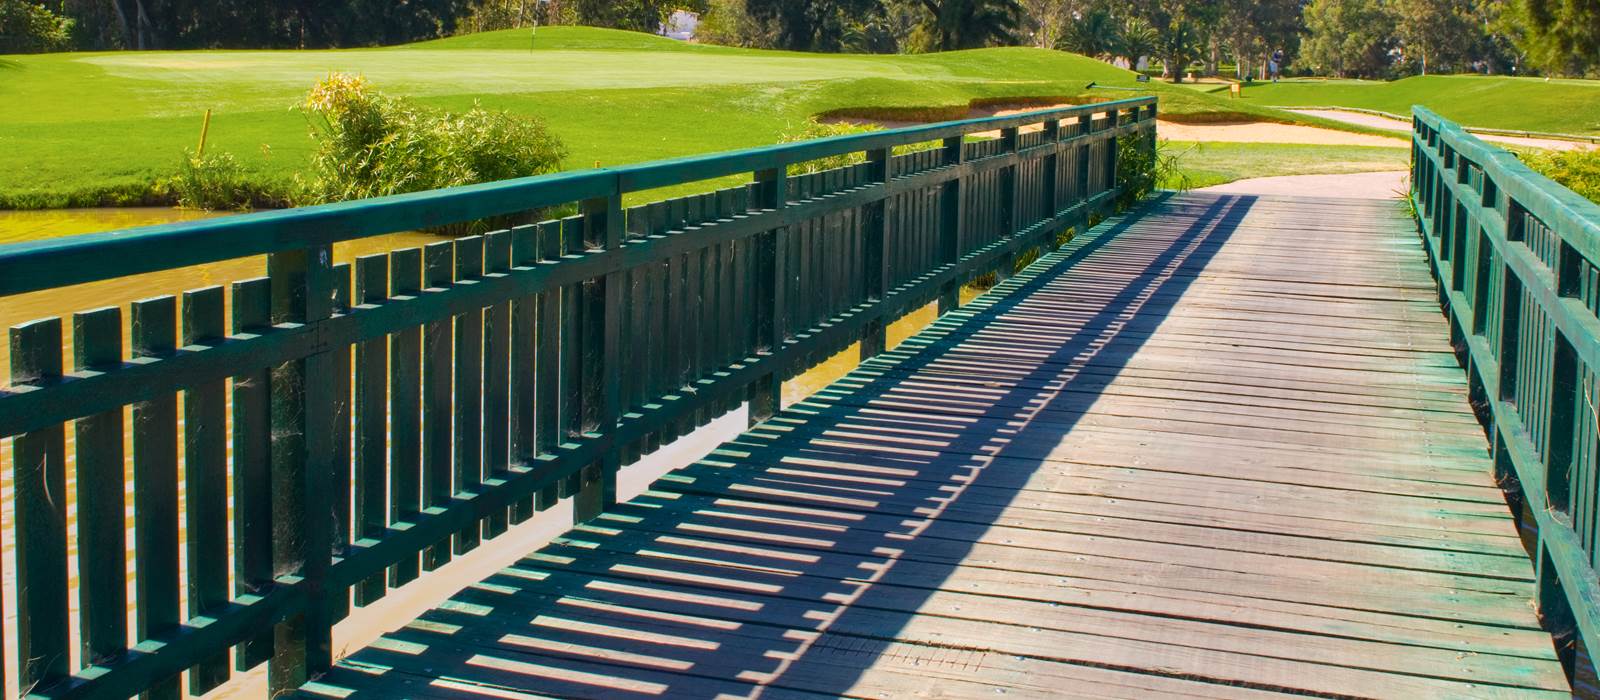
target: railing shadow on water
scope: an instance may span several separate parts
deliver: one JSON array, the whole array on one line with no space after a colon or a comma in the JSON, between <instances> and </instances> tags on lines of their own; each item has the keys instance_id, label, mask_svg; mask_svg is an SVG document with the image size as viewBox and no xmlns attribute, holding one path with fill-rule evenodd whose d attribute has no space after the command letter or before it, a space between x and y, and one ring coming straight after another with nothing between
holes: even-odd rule
<instances>
[{"instance_id":1,"label":"railing shadow on water","mask_svg":"<svg viewBox=\"0 0 1600 700\"><path fill-rule=\"evenodd\" d=\"M379 697L411 684L432 694L480 695L494 688L583 697L661 697L882 695L884 678L948 686L967 683L949 672L974 664L1013 669L1018 688L1050 689L1048 678L1029 678L1026 660L961 649L960 634L997 630L979 621L1006 618L1017 635L1031 623L1022 607L989 610L980 618L961 611L994 598L963 598L963 591L983 589L1043 602L1075 572L1074 556L1017 548L1015 560L993 561L996 546L1020 530L992 532L996 526L1027 527L1029 478L1165 317L1250 208L1253 198L1233 196L1203 207L1171 201L1146 205L1169 213L1187 208L1192 221L1168 240L1119 240L1133 218L1114 220L1080 244L1049 257L899 347L725 445L706 460L668 475L651 490L476 585L345 662L345 679L373 676L353 697ZM1084 265L1115 267L1120 283L1092 290L1061 275ZM912 374L950 379L944 388L908 395L902 381ZM962 387L962 362L981 362L991 376ZM952 634L947 646L902 644L897 638L927 639L934 627ZM1028 315L1025 337L995 323L1019 313ZM350 690L335 676L312 692L341 696ZM1084 673L1118 674L1116 668L1083 668Z\"/></svg>"}]
</instances>

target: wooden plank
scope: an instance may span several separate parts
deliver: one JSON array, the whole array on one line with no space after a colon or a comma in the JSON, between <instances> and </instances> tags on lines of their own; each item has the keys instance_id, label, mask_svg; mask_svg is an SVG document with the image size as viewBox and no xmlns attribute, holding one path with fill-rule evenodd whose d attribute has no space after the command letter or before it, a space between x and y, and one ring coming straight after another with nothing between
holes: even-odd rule
<instances>
[{"instance_id":1,"label":"wooden plank","mask_svg":"<svg viewBox=\"0 0 1600 700\"><path fill-rule=\"evenodd\" d=\"M191 618L214 615L231 601L231 592L228 583L228 481L226 405L225 382L215 381L189 388L183 394L184 516L187 615ZM223 287L213 286L182 294L182 345L191 346L221 342L225 335ZM230 677L227 651L190 668L188 686L190 694L202 694L225 683Z\"/></svg>"},{"instance_id":2,"label":"wooden plank","mask_svg":"<svg viewBox=\"0 0 1600 700\"><path fill-rule=\"evenodd\" d=\"M423 508L445 506L451 501L452 489L451 482L453 450L452 439L451 348L452 320L444 319L424 325L422 344L422 395L421 499ZM451 283L454 248L453 242L437 242L424 247L422 278L425 292L442 289ZM451 560L451 547L441 543L422 552L422 568L430 572Z\"/></svg>"},{"instance_id":3,"label":"wooden plank","mask_svg":"<svg viewBox=\"0 0 1600 700\"><path fill-rule=\"evenodd\" d=\"M91 663L119 655L127 646L127 618L124 411L116 410L81 419L75 423L75 479L77 503L78 590L80 658ZM78 372L114 369L123 359L122 311L116 306L73 314L73 361ZM226 555L220 562L226 566Z\"/></svg>"},{"instance_id":4,"label":"wooden plank","mask_svg":"<svg viewBox=\"0 0 1600 700\"><path fill-rule=\"evenodd\" d=\"M454 495L462 496L475 494L481 488L484 466L483 391L484 355L484 313L482 309L473 309L455 317L453 432ZM471 236L455 241L455 281L457 285L475 283L483 274L485 249L483 236ZM475 526L457 534L453 539L454 554L463 554L475 548L480 540L480 528Z\"/></svg>"},{"instance_id":5,"label":"wooden plank","mask_svg":"<svg viewBox=\"0 0 1600 700\"><path fill-rule=\"evenodd\" d=\"M179 530L177 414L177 396L166 396L132 405L133 492L135 551L135 640L145 640L172 633L180 623ZM173 352L177 333L176 298L165 296L133 302L131 320L131 352L133 357L159 357ZM175 676L142 694L147 698L176 698L179 694L179 679Z\"/></svg>"},{"instance_id":6,"label":"wooden plank","mask_svg":"<svg viewBox=\"0 0 1600 700\"><path fill-rule=\"evenodd\" d=\"M390 491L388 476L388 411L389 349L387 337L361 342L355 349L354 409L353 536L357 539L380 538L387 526L387 501ZM355 284L353 300L358 305L382 304L387 298L389 283L388 254L361 256L355 260ZM354 603L358 606L369 605L384 596L386 585L385 575L380 574L364 581L354 590Z\"/></svg>"},{"instance_id":7,"label":"wooden plank","mask_svg":"<svg viewBox=\"0 0 1600 700\"><path fill-rule=\"evenodd\" d=\"M50 685L69 675L70 643L68 604L65 451L63 426L55 426L16 437L11 445L16 526L16 568L18 682L24 687ZM59 380L62 374L62 326L59 318L49 318L13 327L10 331L11 380L13 385L43 385Z\"/></svg>"},{"instance_id":8,"label":"wooden plank","mask_svg":"<svg viewBox=\"0 0 1600 700\"><path fill-rule=\"evenodd\" d=\"M398 523L413 522L417 519L421 501L423 479L421 442L423 405L421 388L423 328L412 326L394 334L390 339L389 420L389 520ZM416 296L422 288L422 249L408 248L394 251L390 255L390 294L394 297ZM420 574L416 557L409 557L389 570L389 586L398 587L413 580Z\"/></svg>"},{"instance_id":9,"label":"wooden plank","mask_svg":"<svg viewBox=\"0 0 1600 700\"><path fill-rule=\"evenodd\" d=\"M538 408L536 389L538 297L532 295L512 300L510 307L508 342L510 346L509 369L509 459L512 464L531 464L538 453L536 419ZM513 268L532 268L538 264L539 255L537 226L525 225L511 229L510 264ZM510 510L509 523L514 525L525 521L535 513L535 496L530 495L515 503Z\"/></svg>"},{"instance_id":10,"label":"wooden plank","mask_svg":"<svg viewBox=\"0 0 1600 700\"><path fill-rule=\"evenodd\" d=\"M234 591L235 595L258 594L271 585L274 575L272 553L272 515L270 458L271 442L270 409L271 384L269 372L265 370L232 378L233 427L233 481ZM235 282L232 286L232 330L235 335L261 332L271 324L271 302L270 279L263 277ZM268 660L273 654L274 639L272 629L262 631L236 648L236 671L249 670Z\"/></svg>"},{"instance_id":11,"label":"wooden plank","mask_svg":"<svg viewBox=\"0 0 1600 700\"><path fill-rule=\"evenodd\" d=\"M503 302L484 309L483 361L481 369L483 401L483 452L482 477L493 482L502 482L509 475L511 415L510 397L511 385L511 306L509 302ZM504 275L511 265L511 232L497 231L485 235L484 272L488 276ZM488 538L504 533L508 525L509 511L492 513L483 523L482 536Z\"/></svg>"}]
</instances>

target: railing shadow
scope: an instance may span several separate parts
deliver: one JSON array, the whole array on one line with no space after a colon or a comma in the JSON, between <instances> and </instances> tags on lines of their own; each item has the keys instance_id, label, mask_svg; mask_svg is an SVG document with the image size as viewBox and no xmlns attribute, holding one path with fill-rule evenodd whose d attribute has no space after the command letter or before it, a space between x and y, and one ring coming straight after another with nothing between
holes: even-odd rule
<instances>
[{"instance_id":1,"label":"railing shadow","mask_svg":"<svg viewBox=\"0 0 1600 700\"><path fill-rule=\"evenodd\" d=\"M1250 208L1253 198L1226 197L1213 200L1173 199L1149 206L1137 236L1118 236L1136 221L1131 216L1011 280L1005 287L944 318L936 326L722 448L707 459L667 476L650 491L479 583L349 659L308 693L345 696L514 697L523 692L572 697L875 696L917 692L968 695L993 691L965 673L977 665L1024 693L1061 692L1063 682L1095 682L1147 689L1163 681L1107 665L1040 664L1027 654L985 654L975 640L1015 634L1012 648L1049 650L1026 638L1040 604L1073 606L1090 619L1099 608L1074 597L1060 577L1082 575L1103 564L1009 539L1049 525L1051 512L1029 501L1028 479L1162 321Z\"/></svg>"}]
</instances>

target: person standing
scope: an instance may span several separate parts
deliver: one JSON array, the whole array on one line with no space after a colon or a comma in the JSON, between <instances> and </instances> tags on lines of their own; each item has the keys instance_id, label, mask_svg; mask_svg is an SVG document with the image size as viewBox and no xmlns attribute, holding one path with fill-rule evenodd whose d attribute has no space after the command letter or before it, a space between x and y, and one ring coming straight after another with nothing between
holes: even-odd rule
<instances>
[{"instance_id":1,"label":"person standing","mask_svg":"<svg viewBox=\"0 0 1600 700\"><path fill-rule=\"evenodd\" d=\"M1284 52L1280 49L1274 51L1269 62L1269 77L1273 83L1278 82L1281 72L1282 66L1284 59Z\"/></svg>"}]
</instances>

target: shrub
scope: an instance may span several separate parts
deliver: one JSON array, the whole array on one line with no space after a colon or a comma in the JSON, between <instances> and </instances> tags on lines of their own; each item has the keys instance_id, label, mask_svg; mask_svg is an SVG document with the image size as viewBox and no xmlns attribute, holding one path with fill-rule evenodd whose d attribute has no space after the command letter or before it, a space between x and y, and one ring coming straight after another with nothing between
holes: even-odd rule
<instances>
[{"instance_id":1,"label":"shrub","mask_svg":"<svg viewBox=\"0 0 1600 700\"><path fill-rule=\"evenodd\" d=\"M1546 151L1521 154L1521 158L1529 167L1562 185L1593 201L1600 203L1600 151L1586 150Z\"/></svg>"},{"instance_id":2,"label":"shrub","mask_svg":"<svg viewBox=\"0 0 1600 700\"><path fill-rule=\"evenodd\" d=\"M567 150L539 119L476 107L460 114L427 108L381 94L361 77L334 73L313 88L302 107L310 119L319 147L313 155L310 180L303 183L304 197L313 204L436 189L549 173L558 170Z\"/></svg>"},{"instance_id":3,"label":"shrub","mask_svg":"<svg viewBox=\"0 0 1600 700\"><path fill-rule=\"evenodd\" d=\"M1134 133L1118 138L1117 185L1123 189L1117 201L1118 209L1125 209L1149 196L1157 187L1165 186L1179 191L1189 189L1188 176L1177 167L1180 154L1170 152L1165 142L1155 140L1149 136L1141 133Z\"/></svg>"},{"instance_id":4,"label":"shrub","mask_svg":"<svg viewBox=\"0 0 1600 700\"><path fill-rule=\"evenodd\" d=\"M814 118L809 118L795 129L785 132L780 139L781 143L799 142L831 137L871 132L878 130L874 126L841 122L822 122ZM809 174L859 164L865 162L865 152L850 152L789 165L788 170L790 175Z\"/></svg>"},{"instance_id":5,"label":"shrub","mask_svg":"<svg viewBox=\"0 0 1600 700\"><path fill-rule=\"evenodd\" d=\"M70 43L73 22L54 13L42 4L28 0L0 0L0 54L31 53L64 50Z\"/></svg>"},{"instance_id":6,"label":"shrub","mask_svg":"<svg viewBox=\"0 0 1600 700\"><path fill-rule=\"evenodd\" d=\"M251 178L231 153L215 152L198 156L186 151L175 176L168 181L167 186L178 205L187 208L207 210L232 209L244 210L257 207L278 207L288 205L289 196L280 187Z\"/></svg>"}]
</instances>

